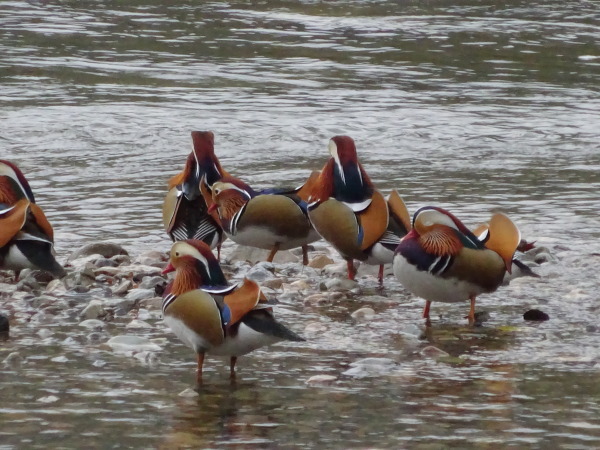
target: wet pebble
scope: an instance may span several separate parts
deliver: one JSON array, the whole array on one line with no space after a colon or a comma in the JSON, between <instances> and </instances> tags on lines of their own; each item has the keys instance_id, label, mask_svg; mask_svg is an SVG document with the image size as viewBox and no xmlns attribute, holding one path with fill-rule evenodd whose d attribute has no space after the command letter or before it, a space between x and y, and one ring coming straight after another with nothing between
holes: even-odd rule
<instances>
[{"instance_id":1,"label":"wet pebble","mask_svg":"<svg viewBox=\"0 0 600 450\"><path fill-rule=\"evenodd\" d=\"M283 280L280 278L274 278L272 279L263 281L260 286L264 288L277 289L281 289L283 284Z\"/></svg>"},{"instance_id":2,"label":"wet pebble","mask_svg":"<svg viewBox=\"0 0 600 450\"><path fill-rule=\"evenodd\" d=\"M132 289L133 288L133 284L132 280L126 279L122 280L122 281L112 288L112 294L118 296L122 296L128 293L128 291Z\"/></svg>"},{"instance_id":3,"label":"wet pebble","mask_svg":"<svg viewBox=\"0 0 600 450\"><path fill-rule=\"evenodd\" d=\"M368 307L364 307L354 311L351 315L351 317L356 321L368 321L374 318L376 314L374 310L372 308Z\"/></svg>"},{"instance_id":4,"label":"wet pebble","mask_svg":"<svg viewBox=\"0 0 600 450\"><path fill-rule=\"evenodd\" d=\"M285 288L289 290L296 291L304 291L311 290L313 289L311 285L305 280L301 279L285 285Z\"/></svg>"},{"instance_id":5,"label":"wet pebble","mask_svg":"<svg viewBox=\"0 0 600 450\"><path fill-rule=\"evenodd\" d=\"M306 334L320 333L328 331L328 327L324 324L320 322L314 321L306 324L304 330Z\"/></svg>"},{"instance_id":6,"label":"wet pebble","mask_svg":"<svg viewBox=\"0 0 600 450\"><path fill-rule=\"evenodd\" d=\"M76 250L68 257L67 261L69 262L77 259L82 257L96 254L100 255L105 258L109 258L113 257L117 255L128 255L127 251L121 246L117 244L106 242L100 242L94 243L86 244Z\"/></svg>"},{"instance_id":7,"label":"wet pebble","mask_svg":"<svg viewBox=\"0 0 600 450\"><path fill-rule=\"evenodd\" d=\"M134 289L130 290L126 297L126 299L134 302L137 302L143 299L149 298L153 298L155 295L154 289L143 289L137 288L139 289Z\"/></svg>"},{"instance_id":8,"label":"wet pebble","mask_svg":"<svg viewBox=\"0 0 600 450\"><path fill-rule=\"evenodd\" d=\"M142 300L138 303L140 307L149 310L161 310L163 301L162 297L153 297L151 298L147 298Z\"/></svg>"},{"instance_id":9,"label":"wet pebble","mask_svg":"<svg viewBox=\"0 0 600 450\"><path fill-rule=\"evenodd\" d=\"M246 273L246 277L249 279L259 283L263 282L266 280L273 279L274 276L271 263L271 267L266 266L262 263L259 263L254 266Z\"/></svg>"},{"instance_id":10,"label":"wet pebble","mask_svg":"<svg viewBox=\"0 0 600 450\"><path fill-rule=\"evenodd\" d=\"M389 358L381 358L371 357L358 360L350 364L351 368L342 373L343 375L357 378L361 378L379 376L390 374L396 366L396 362Z\"/></svg>"},{"instance_id":11,"label":"wet pebble","mask_svg":"<svg viewBox=\"0 0 600 450\"><path fill-rule=\"evenodd\" d=\"M531 309L524 313L523 318L527 321L546 321L550 319L549 315L542 311L538 309Z\"/></svg>"},{"instance_id":12,"label":"wet pebble","mask_svg":"<svg viewBox=\"0 0 600 450\"><path fill-rule=\"evenodd\" d=\"M59 399L58 397L53 395L51 395L47 396L41 397L36 400L37 402L46 404L50 403L54 403L58 401Z\"/></svg>"},{"instance_id":13,"label":"wet pebble","mask_svg":"<svg viewBox=\"0 0 600 450\"><path fill-rule=\"evenodd\" d=\"M134 319L126 325L126 328L133 329L142 329L153 328L152 325L151 325L144 321L136 319Z\"/></svg>"},{"instance_id":14,"label":"wet pebble","mask_svg":"<svg viewBox=\"0 0 600 450\"><path fill-rule=\"evenodd\" d=\"M334 260L329 257L326 255L320 254L322 255L317 255L309 262L308 267L309 267L317 269L322 269L327 266L333 264L334 264Z\"/></svg>"},{"instance_id":15,"label":"wet pebble","mask_svg":"<svg viewBox=\"0 0 600 450\"><path fill-rule=\"evenodd\" d=\"M47 339L53 335L54 333L47 328L42 328L37 331L37 335L43 340Z\"/></svg>"},{"instance_id":16,"label":"wet pebble","mask_svg":"<svg viewBox=\"0 0 600 450\"><path fill-rule=\"evenodd\" d=\"M9 333L9 330L10 326L8 318L5 316L0 314L0 334L5 334L5 335Z\"/></svg>"},{"instance_id":17,"label":"wet pebble","mask_svg":"<svg viewBox=\"0 0 600 450\"><path fill-rule=\"evenodd\" d=\"M418 353L423 356L428 358L437 359L451 356L446 352L434 346L428 346L424 348Z\"/></svg>"},{"instance_id":18,"label":"wet pebble","mask_svg":"<svg viewBox=\"0 0 600 450\"><path fill-rule=\"evenodd\" d=\"M103 330L106 324L103 321L95 319L87 319L78 324L80 325L78 326L83 327L88 329L97 330Z\"/></svg>"},{"instance_id":19,"label":"wet pebble","mask_svg":"<svg viewBox=\"0 0 600 450\"><path fill-rule=\"evenodd\" d=\"M15 369L21 367L23 360L22 356L17 352L11 352L3 361L3 365L6 367Z\"/></svg>"},{"instance_id":20,"label":"wet pebble","mask_svg":"<svg viewBox=\"0 0 600 450\"><path fill-rule=\"evenodd\" d=\"M65 356L63 355L59 355L61 356L54 357L50 359L50 361L58 363L65 363L69 361L69 359Z\"/></svg>"},{"instance_id":21,"label":"wet pebble","mask_svg":"<svg viewBox=\"0 0 600 450\"><path fill-rule=\"evenodd\" d=\"M179 397L190 398L197 398L198 396L198 392L191 388L186 388L186 389L178 394Z\"/></svg>"},{"instance_id":22,"label":"wet pebble","mask_svg":"<svg viewBox=\"0 0 600 450\"><path fill-rule=\"evenodd\" d=\"M156 286L158 285L162 285L165 281L165 279L161 276L146 276L139 285L138 287L142 289L149 289L155 292L156 290Z\"/></svg>"},{"instance_id":23,"label":"wet pebble","mask_svg":"<svg viewBox=\"0 0 600 450\"><path fill-rule=\"evenodd\" d=\"M314 375L307 379L305 383L310 386L324 386L333 384L337 379L337 377L332 375L320 374L322 375Z\"/></svg>"},{"instance_id":24,"label":"wet pebble","mask_svg":"<svg viewBox=\"0 0 600 450\"><path fill-rule=\"evenodd\" d=\"M98 300L91 300L82 311L79 316L85 319L96 319L105 316L107 313L103 306L102 301Z\"/></svg>"},{"instance_id":25,"label":"wet pebble","mask_svg":"<svg viewBox=\"0 0 600 450\"><path fill-rule=\"evenodd\" d=\"M345 278L333 278L335 279L330 279L324 282L325 290L334 291L349 291L354 289L358 287L358 283L354 280L352 280Z\"/></svg>"},{"instance_id":26,"label":"wet pebble","mask_svg":"<svg viewBox=\"0 0 600 450\"><path fill-rule=\"evenodd\" d=\"M307 296L304 300L304 306L320 306L329 305L332 303L331 298L329 295L322 293L314 294Z\"/></svg>"},{"instance_id":27,"label":"wet pebble","mask_svg":"<svg viewBox=\"0 0 600 450\"><path fill-rule=\"evenodd\" d=\"M117 352L140 351L159 351L162 349L158 345L150 341L149 339L137 336L129 335L122 335L113 337L107 341L107 345Z\"/></svg>"}]
</instances>

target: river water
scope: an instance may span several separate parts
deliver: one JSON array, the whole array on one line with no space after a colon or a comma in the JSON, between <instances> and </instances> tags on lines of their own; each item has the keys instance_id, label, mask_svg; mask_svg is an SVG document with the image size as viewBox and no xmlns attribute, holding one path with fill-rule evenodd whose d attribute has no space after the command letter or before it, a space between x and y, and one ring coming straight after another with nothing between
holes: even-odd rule
<instances>
[{"instance_id":1,"label":"river water","mask_svg":"<svg viewBox=\"0 0 600 450\"><path fill-rule=\"evenodd\" d=\"M446 207L473 226L497 208L509 213L526 238L549 248L554 260L538 267L541 279L521 279L479 302L492 318L481 328L464 327L465 305L434 305L432 313L444 315L421 339L411 339L411 330L420 333L422 304L389 278L383 293L375 290L374 277L359 278L366 294L325 308L287 302L279 315L301 334L307 323L318 324L319 333L304 332L309 342L261 350L240 360L239 384L230 387L222 363L212 359L207 370L208 387L196 397L178 397L193 381L193 355L158 324L139 333L164 343L158 361L150 364L116 355L88 341L74 318L71 324L16 324L12 339L0 343L0 360L15 350L25 358L21 368L0 371L0 448L218 447L397 448L600 447L600 327L597 323L600 251L600 95L600 8L595 1L454 1L400 2L388 0L212 2L101 1L0 1L0 157L17 163L29 179L38 201L55 227L59 260L84 243L108 240L122 244L134 254L151 249L167 250L170 244L162 229L160 207L168 178L180 170L191 145L190 130L214 130L218 157L226 169L257 187L298 184L327 159L327 139L340 133L354 137L362 163L380 190L398 189L412 211L428 203ZM358 377L350 364L368 357L389 357L394 363ZM348 313L362 306L372 307L378 315L368 323L353 323ZM521 314L534 306L549 313L551 321L530 325ZM429 343L452 355L440 362L421 357L419 351ZM337 381L324 387L305 384L309 377L321 374L336 375ZM109 334L123 331L113 324Z\"/></svg>"}]
</instances>

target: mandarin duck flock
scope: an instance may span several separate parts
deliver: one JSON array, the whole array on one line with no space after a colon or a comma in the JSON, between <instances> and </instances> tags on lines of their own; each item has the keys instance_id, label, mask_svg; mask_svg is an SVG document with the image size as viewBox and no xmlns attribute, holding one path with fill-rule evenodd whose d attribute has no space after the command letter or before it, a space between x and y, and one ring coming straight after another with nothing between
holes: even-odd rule
<instances>
[{"instance_id":1,"label":"mandarin duck flock","mask_svg":"<svg viewBox=\"0 0 600 450\"><path fill-rule=\"evenodd\" d=\"M175 271L175 276L165 289L162 308L164 321L185 345L192 348L197 356L197 383L201 384L205 353L230 357L230 377L234 378L237 358L259 348L282 340L299 341L303 339L273 318L273 301L268 300L257 283L246 278L238 285L230 285L219 264L221 245L227 237L237 244L269 250L267 261L272 261L278 251L301 247L304 265L308 264L308 245L322 238L329 243L347 263L348 278L354 280L356 273L355 260L379 267L378 282L383 285L384 264L392 264L394 275L406 289L426 302L423 317L429 327L431 302L470 302L468 324L474 324L476 296L494 292L513 271L532 276L538 276L514 257L516 250L526 251L534 245L524 242L516 225L503 213L494 213L489 222L471 231L454 215L440 207L426 206L417 210L411 221L407 208L397 191L393 190L386 198L374 185L359 160L353 138L335 135L329 142L330 157L320 171L313 171L303 185L295 189L275 188L259 192L223 169L214 151L214 134L209 131L192 131L192 149L181 172L170 179L163 207L163 224L173 243L164 274ZM60 278L66 274L53 255L53 230L40 207L36 204L31 188L21 171L12 163L0 160L0 269L19 271L25 268L43 269ZM218 249L216 258L211 249Z\"/></svg>"}]
</instances>

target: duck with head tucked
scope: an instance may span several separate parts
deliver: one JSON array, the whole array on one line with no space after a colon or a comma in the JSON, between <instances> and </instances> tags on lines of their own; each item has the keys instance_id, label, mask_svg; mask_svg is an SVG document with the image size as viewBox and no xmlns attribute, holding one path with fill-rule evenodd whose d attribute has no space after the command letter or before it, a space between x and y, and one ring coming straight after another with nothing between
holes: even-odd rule
<instances>
[{"instance_id":1,"label":"duck with head tucked","mask_svg":"<svg viewBox=\"0 0 600 450\"><path fill-rule=\"evenodd\" d=\"M330 141L328 146L331 157L322 169L318 178L313 184L308 201L309 217L316 231L338 251L347 262L348 278L354 279L356 273L354 267L353 260L358 260L370 264L380 266L378 279L382 284L384 264L392 263L395 248L410 228L410 218L404 203L396 191L392 191L387 201L375 187L358 159L354 140L348 136L335 136Z\"/></svg>"},{"instance_id":2,"label":"duck with head tucked","mask_svg":"<svg viewBox=\"0 0 600 450\"><path fill-rule=\"evenodd\" d=\"M307 245L319 239L319 236L312 227L308 217L306 201L302 200L304 188L289 191L273 190L258 192L239 179L229 176L214 184L212 188L212 204L208 210L218 212L219 219L228 238L241 245L270 250L267 261L271 262L278 251L301 247L303 252L303 264L308 265ZM314 177L310 177L306 184L311 183Z\"/></svg>"},{"instance_id":3,"label":"duck with head tucked","mask_svg":"<svg viewBox=\"0 0 600 450\"><path fill-rule=\"evenodd\" d=\"M285 340L292 341L305 341L273 318L272 306L254 281L245 278L240 285L231 286L227 281L218 262L206 244L196 240L187 240L174 243L170 252L170 263L162 273L175 272L175 278L166 290L163 300L163 313L165 322L184 344L192 348L197 353L197 384L202 385L202 371L206 353L230 357L230 378L234 380L237 358L261 347Z\"/></svg>"},{"instance_id":4,"label":"duck with head tucked","mask_svg":"<svg viewBox=\"0 0 600 450\"><path fill-rule=\"evenodd\" d=\"M201 191L200 185L201 181L209 187L228 174L221 166L219 161L214 152L214 134L210 131L192 131L193 150L188 156L183 171L169 180L169 190L163 204L163 221L167 232L173 241L196 239L203 241L212 248L217 247L218 251L224 238L222 228L214 216L208 213L205 198Z\"/></svg>"},{"instance_id":5,"label":"duck with head tucked","mask_svg":"<svg viewBox=\"0 0 600 450\"><path fill-rule=\"evenodd\" d=\"M21 270L25 268L40 269L50 272L56 277L62 278L66 273L64 269L56 260L53 253L53 229L42 210L35 202L35 197L27 180L18 167L9 161L0 160L0 269L15 270L17 279Z\"/></svg>"},{"instance_id":6,"label":"duck with head tucked","mask_svg":"<svg viewBox=\"0 0 600 450\"><path fill-rule=\"evenodd\" d=\"M414 214L412 230L403 238L396 250L393 267L395 276L412 293L427 300L423 316L430 324L430 306L432 301L447 302L459 302L470 300L470 310L467 316L470 324L475 323L475 309L476 297L481 294L494 292L502 284L505 274L512 272L515 261L513 257L520 241L520 232L514 223L503 213L495 213L487 225L487 230L480 239L467 229L459 219L449 212L439 207L428 206L420 209Z\"/></svg>"}]
</instances>

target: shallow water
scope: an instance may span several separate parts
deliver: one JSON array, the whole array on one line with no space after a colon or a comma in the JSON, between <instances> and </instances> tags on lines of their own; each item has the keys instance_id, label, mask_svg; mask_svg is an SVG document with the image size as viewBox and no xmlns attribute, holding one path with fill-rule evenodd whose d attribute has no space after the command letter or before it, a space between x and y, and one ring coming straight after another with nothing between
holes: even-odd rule
<instances>
[{"instance_id":1,"label":"shallow water","mask_svg":"<svg viewBox=\"0 0 600 450\"><path fill-rule=\"evenodd\" d=\"M18 319L9 341L0 341L0 361L16 350L24 359L21 368L5 367L0 374L0 448L81 447L395 447L532 447L597 448L600 444L599 402L600 327L596 326L600 224L599 11L595 2L456 2L330 1L210 2L198 7L180 2L176 7L148 0L126 2L0 2L0 157L17 163L29 179L39 202L54 225L60 259L87 241L109 240L123 244L134 255L153 248L168 250L170 244L162 229L160 209L167 179L181 169L190 147L189 131L213 129L222 166L257 187L279 184L296 185L327 160L327 139L339 133L353 136L363 165L381 190L398 189L412 211L428 203L447 207L472 226L498 208L510 214L526 238L549 248L556 260L539 266L540 280L520 279L479 302L492 319L476 330L463 326L466 305L433 305L434 327L420 339L422 305L389 277L384 293L376 291L373 276L361 276L362 295L327 306L303 306L302 295L284 301L277 313L294 329L309 338L306 344L276 346L241 359L238 385L229 386L224 363L210 358L207 370L208 385L197 397L177 397L193 380L194 357L154 319L152 329L134 332L157 340L164 349L148 361L116 354L99 344L109 336L126 333L124 319L115 321L95 338L66 310L58 323ZM394 361L362 378L350 371L352 362L374 356ZM548 323L527 324L521 313L537 306L552 316ZM429 343L450 353L451 358L436 362L418 354ZM372 322L354 324L349 314L364 305L378 313ZM305 380L322 373L339 377L331 386L308 386ZM0 310L10 310L9 298L1 298Z\"/></svg>"}]
</instances>

